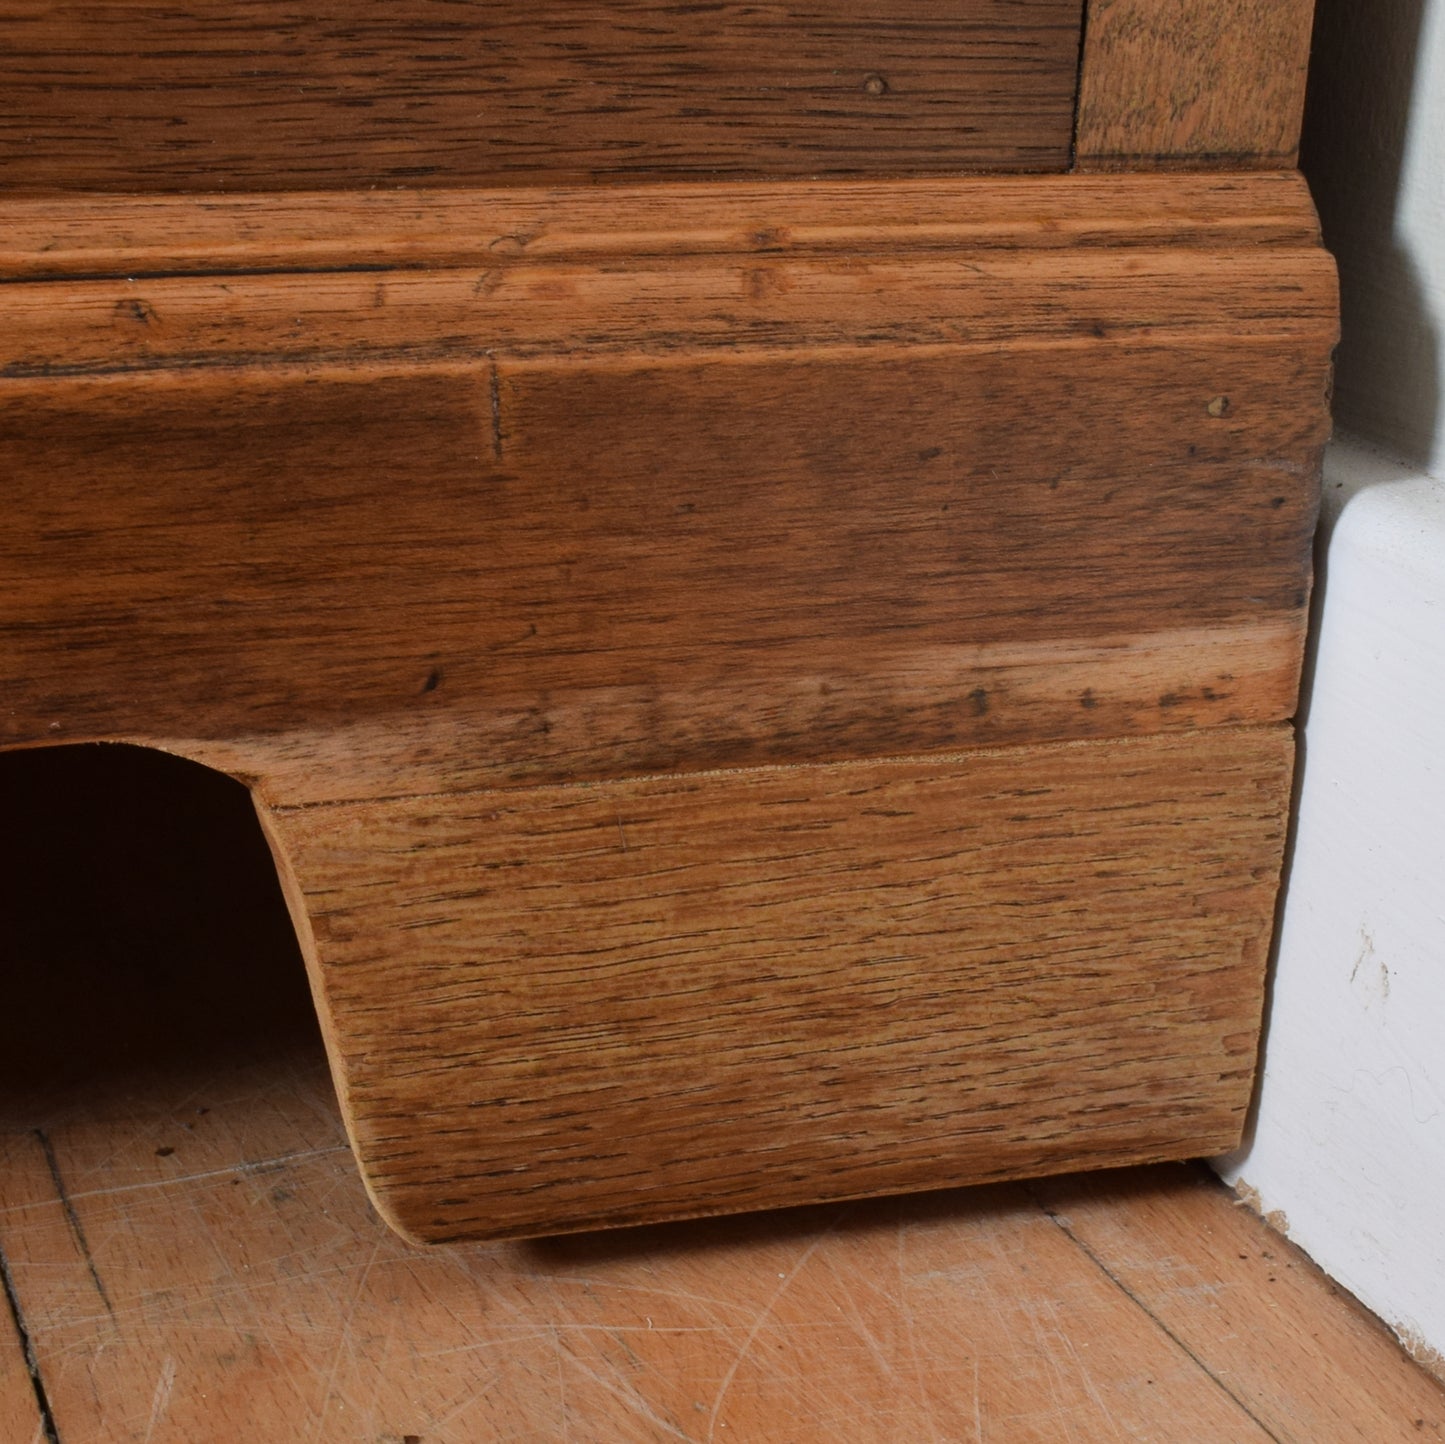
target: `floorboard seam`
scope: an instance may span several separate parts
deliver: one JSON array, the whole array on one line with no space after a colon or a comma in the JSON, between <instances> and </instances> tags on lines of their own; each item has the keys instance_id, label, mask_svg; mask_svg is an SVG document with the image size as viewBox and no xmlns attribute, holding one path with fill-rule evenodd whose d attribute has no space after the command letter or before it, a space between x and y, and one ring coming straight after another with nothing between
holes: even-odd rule
<instances>
[{"instance_id":1,"label":"floorboard seam","mask_svg":"<svg viewBox=\"0 0 1445 1444\"><path fill-rule=\"evenodd\" d=\"M110 1317L114 1321L115 1311L111 1300L100 1276L77 1212L66 1190L52 1145L45 1130L37 1128L34 1133L42 1149L51 1178L59 1200L65 1213L74 1240L86 1264L94 1286Z\"/></svg>"},{"instance_id":2,"label":"floorboard seam","mask_svg":"<svg viewBox=\"0 0 1445 1444\"><path fill-rule=\"evenodd\" d=\"M1276 1444L1286 1444L1225 1381L1208 1366L1201 1357L1141 1300L1088 1244L1075 1233L1060 1213L1030 1190L1035 1203L1050 1220L1099 1270L1133 1304L1173 1343Z\"/></svg>"},{"instance_id":3,"label":"floorboard seam","mask_svg":"<svg viewBox=\"0 0 1445 1444\"><path fill-rule=\"evenodd\" d=\"M60 1438L32 1338L26 1323L8 1260L0 1248L0 1281L21 1347L23 1356L48 1444L61 1444Z\"/></svg>"}]
</instances>

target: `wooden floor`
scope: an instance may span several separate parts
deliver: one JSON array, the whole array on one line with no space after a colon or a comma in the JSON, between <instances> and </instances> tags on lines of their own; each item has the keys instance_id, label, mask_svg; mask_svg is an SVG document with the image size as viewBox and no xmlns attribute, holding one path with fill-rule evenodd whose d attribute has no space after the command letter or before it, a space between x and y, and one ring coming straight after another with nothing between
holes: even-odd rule
<instances>
[{"instance_id":1,"label":"wooden floor","mask_svg":"<svg viewBox=\"0 0 1445 1444\"><path fill-rule=\"evenodd\" d=\"M159 800L147 769L116 768L113 752L100 775L93 756L0 764L11 834L28 843L3 874L8 1006L0 1014L0 1244L10 1311L0 1310L0 1442L244 1444L473 1444L477 1441L1036 1441L1297 1442L1445 1439L1445 1391L1401 1353L1387 1332L1199 1167L1176 1166L533 1243L412 1250L372 1214L346 1149L297 961L238 797L203 775Z\"/></svg>"}]
</instances>

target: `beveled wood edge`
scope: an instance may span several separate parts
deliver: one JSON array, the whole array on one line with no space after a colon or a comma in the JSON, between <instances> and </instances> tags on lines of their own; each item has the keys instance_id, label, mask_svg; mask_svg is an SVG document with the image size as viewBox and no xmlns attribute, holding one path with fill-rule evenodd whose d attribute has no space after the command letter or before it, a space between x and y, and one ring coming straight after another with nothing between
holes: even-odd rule
<instances>
[{"instance_id":1,"label":"beveled wood edge","mask_svg":"<svg viewBox=\"0 0 1445 1444\"><path fill-rule=\"evenodd\" d=\"M0 200L0 282L254 272L431 268L625 256L838 254L858 249L954 250L983 248L1318 243L1321 235L1307 188L1297 173L1284 170L1175 175L974 176L937 180L714 183L149 197L105 195Z\"/></svg>"},{"instance_id":2,"label":"beveled wood edge","mask_svg":"<svg viewBox=\"0 0 1445 1444\"><path fill-rule=\"evenodd\" d=\"M382 1221L407 1243L420 1247L428 1241L408 1228L394 1210L387 1195L375 1187L366 1159L366 1142L358 1126L358 1113L353 1100L350 1073L345 1060L304 892L273 810L266 800L263 788L255 777L239 779L247 785L259 825L268 846L306 971L313 1003L344 1131L368 1199Z\"/></svg>"}]
</instances>

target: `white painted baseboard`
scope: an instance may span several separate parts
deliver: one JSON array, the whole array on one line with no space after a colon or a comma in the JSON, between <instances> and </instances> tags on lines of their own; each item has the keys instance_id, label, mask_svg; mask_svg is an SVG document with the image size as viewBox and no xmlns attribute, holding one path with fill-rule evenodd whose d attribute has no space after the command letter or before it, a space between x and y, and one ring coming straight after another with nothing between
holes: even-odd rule
<instances>
[{"instance_id":1,"label":"white painted baseboard","mask_svg":"<svg viewBox=\"0 0 1445 1444\"><path fill-rule=\"evenodd\" d=\"M1264 1210L1286 1214L1288 1235L1438 1367L1445 1352L1445 485L1358 444L1343 440L1332 448L1326 464L1326 510L1317 651L1305 725L1297 835L1286 895L1253 1139L1217 1165L1228 1181L1255 1189Z\"/></svg>"}]
</instances>

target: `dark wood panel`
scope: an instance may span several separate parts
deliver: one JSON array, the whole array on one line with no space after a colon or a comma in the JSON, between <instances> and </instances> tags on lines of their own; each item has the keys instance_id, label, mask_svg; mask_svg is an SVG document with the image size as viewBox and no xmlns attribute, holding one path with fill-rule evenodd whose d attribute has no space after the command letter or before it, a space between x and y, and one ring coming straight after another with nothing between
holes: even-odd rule
<instances>
[{"instance_id":1,"label":"dark wood panel","mask_svg":"<svg viewBox=\"0 0 1445 1444\"><path fill-rule=\"evenodd\" d=\"M10 739L37 743L92 735L233 740L367 730L375 785L303 764L290 786L404 789L474 779L592 775L1063 736L1109 735L1291 714L1306 596L1321 418L1290 412L1287 399L1323 390L1324 346L1303 368L1277 345L1101 348L1086 374L1073 350L764 362L503 366L489 375L143 377L11 384L0 450L13 510L0 593ZM1218 394L1231 396L1230 417L1208 414Z\"/></svg>"},{"instance_id":2,"label":"dark wood panel","mask_svg":"<svg viewBox=\"0 0 1445 1444\"><path fill-rule=\"evenodd\" d=\"M310 807L271 816L354 1144L379 1207L402 1232L419 1239L539 1234L1218 1151L1236 1143L1248 1100L1293 751L1292 729L1282 726L913 759Z\"/></svg>"},{"instance_id":3,"label":"dark wood panel","mask_svg":"<svg viewBox=\"0 0 1445 1444\"><path fill-rule=\"evenodd\" d=\"M0 589L9 741L31 743L105 736L165 742L248 776L266 774L287 800L1084 736L1283 718L1293 712L1333 323L1333 272L1317 246L1242 238L1204 216L1178 218L1181 241L1099 246L1073 181L1059 181L1074 244L1050 226L944 257L920 242L761 257L745 250L628 256L626 220L615 218L614 250L472 270L63 282L4 287L0 442L13 510ZM995 183L960 183L986 214Z\"/></svg>"},{"instance_id":4,"label":"dark wood panel","mask_svg":"<svg viewBox=\"0 0 1445 1444\"><path fill-rule=\"evenodd\" d=\"M1303 110L1315 0L1089 0L1080 86L1075 164L1082 170L1137 169L1141 167L1220 166L1276 168L1296 163Z\"/></svg>"},{"instance_id":5,"label":"dark wood panel","mask_svg":"<svg viewBox=\"0 0 1445 1444\"><path fill-rule=\"evenodd\" d=\"M0 17L0 185L21 190L209 191L355 187L545 176L890 174L968 169L1061 170L1068 167L1082 0L917 0L886 6L867 0L771 5L615 0L607 5L330 0L298 10L278 0L253 0L241 7L205 0L169 5L70 0L34 7L11 3Z\"/></svg>"}]
</instances>

